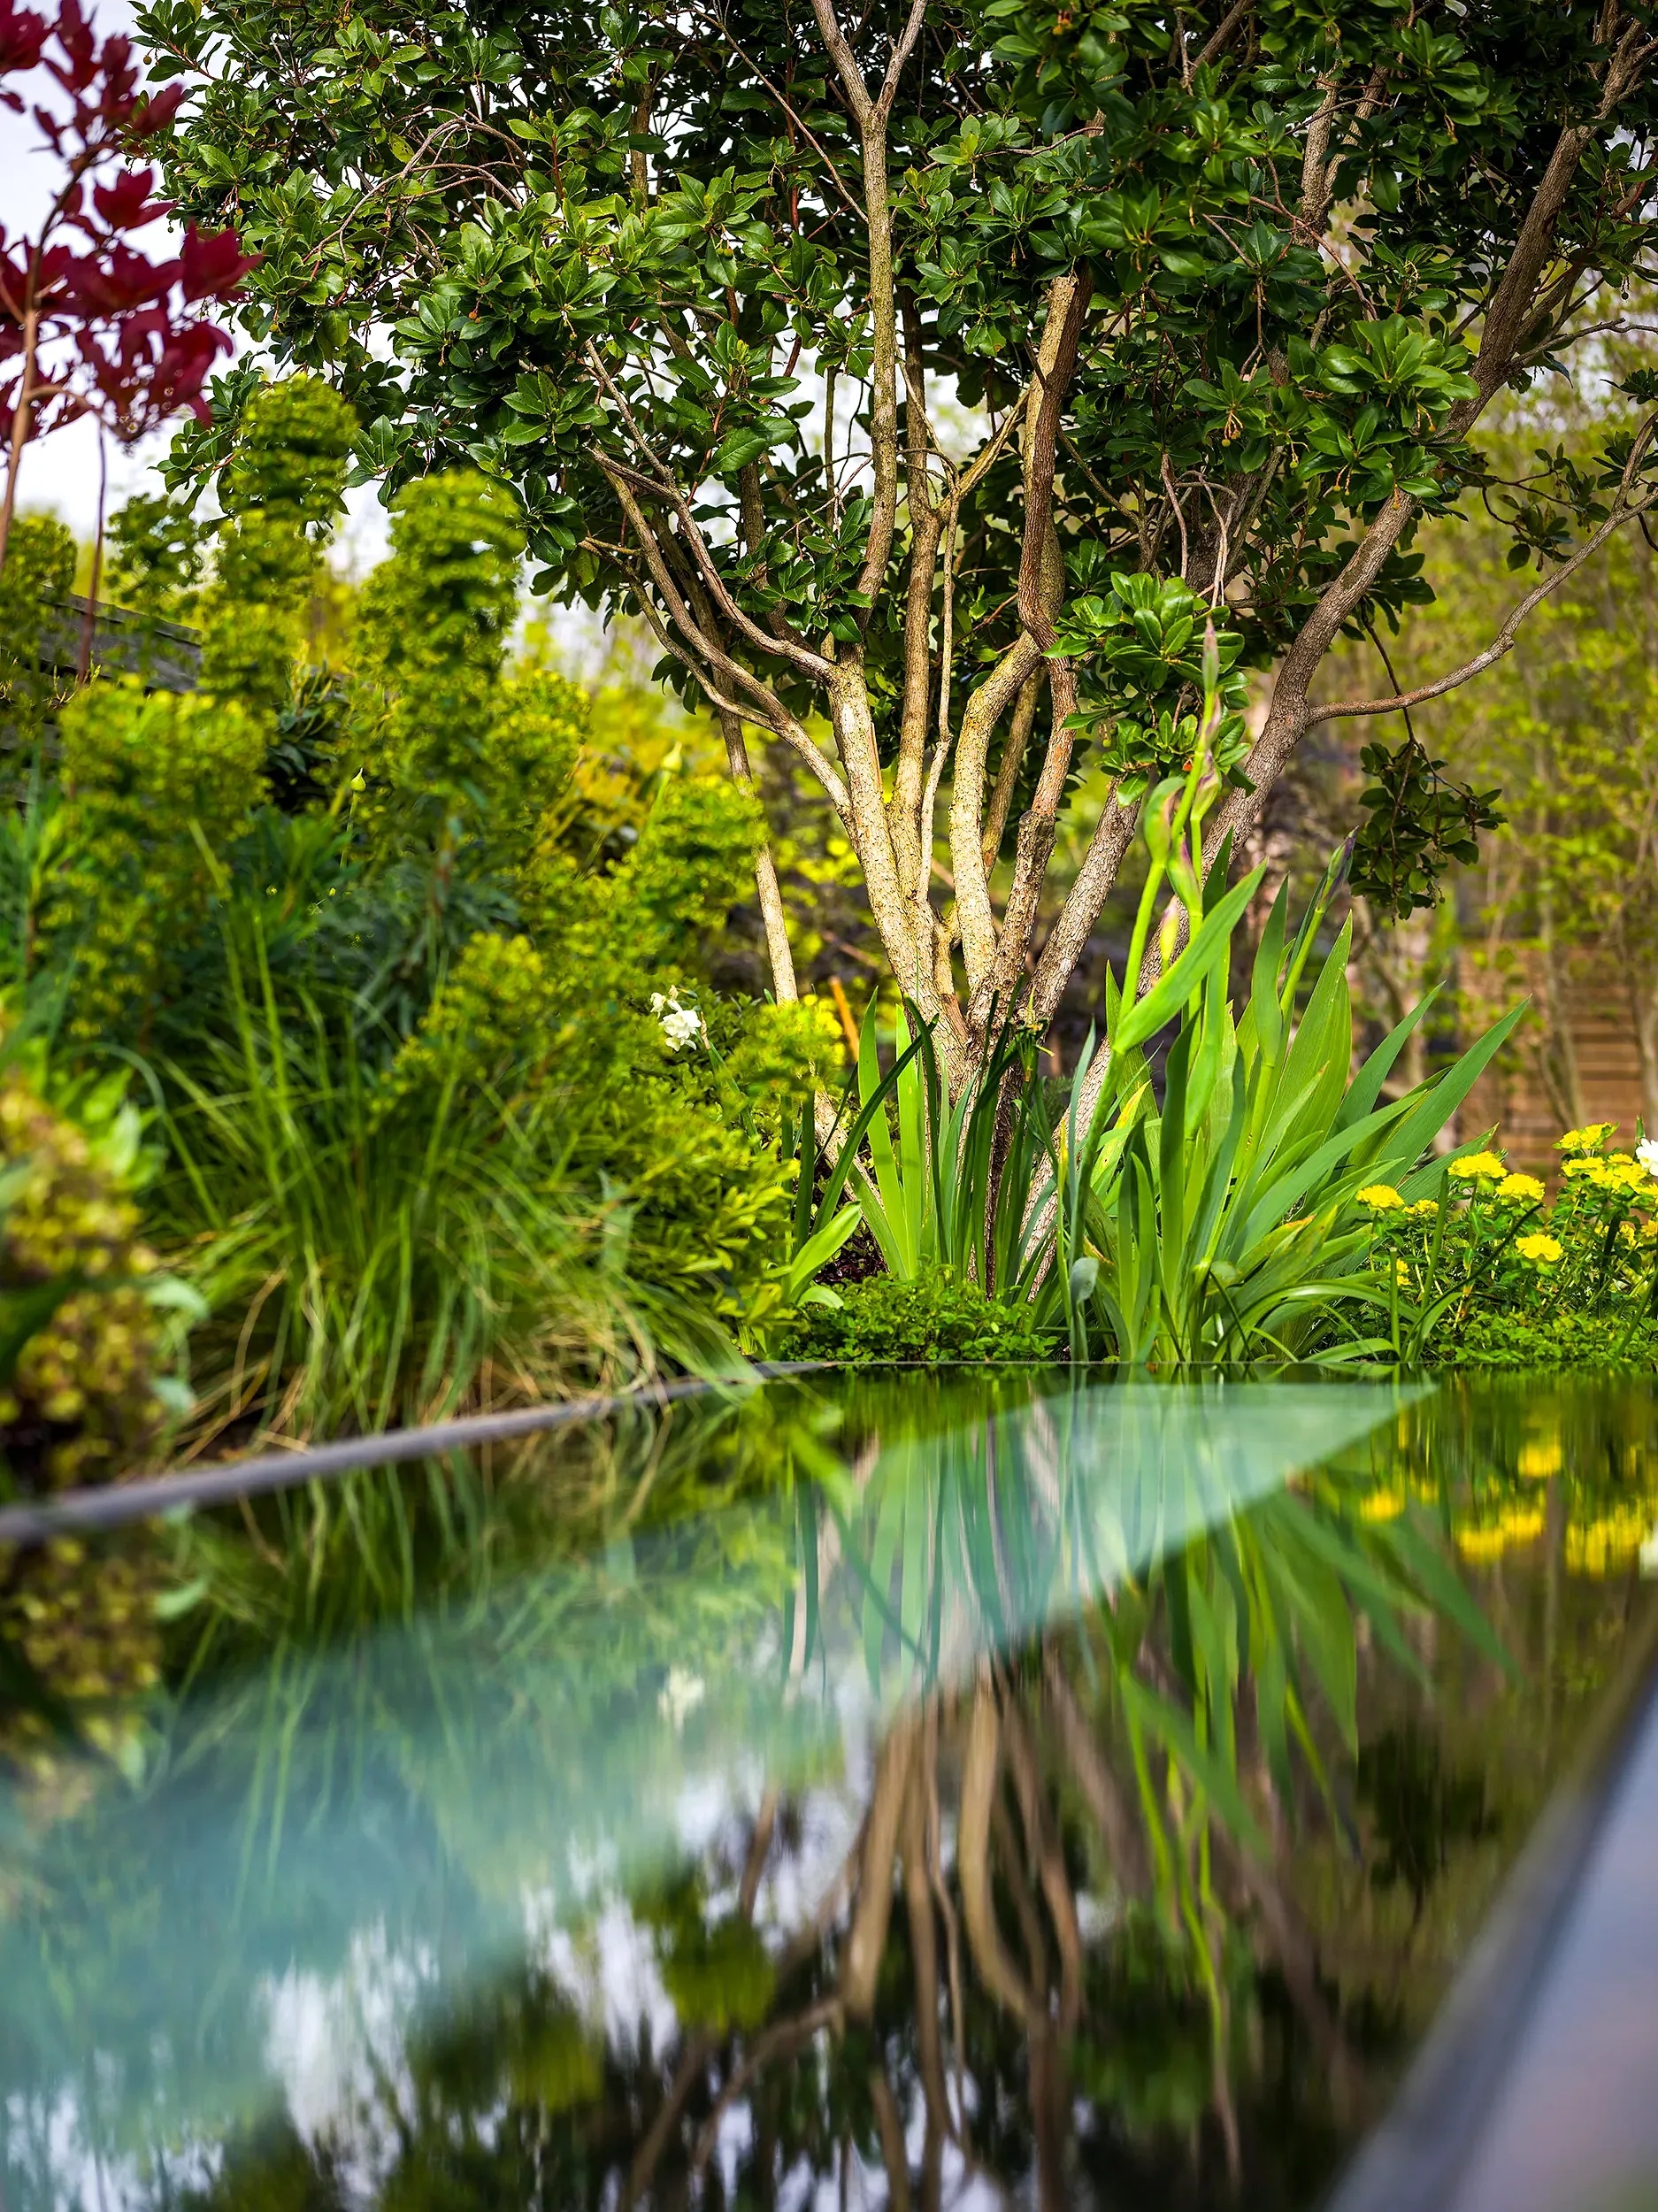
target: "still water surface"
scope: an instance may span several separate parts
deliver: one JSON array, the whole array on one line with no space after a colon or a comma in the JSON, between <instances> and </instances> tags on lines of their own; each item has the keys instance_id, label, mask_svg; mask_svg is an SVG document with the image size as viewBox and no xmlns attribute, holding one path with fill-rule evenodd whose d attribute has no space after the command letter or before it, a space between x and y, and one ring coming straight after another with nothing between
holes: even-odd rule
<instances>
[{"instance_id":1,"label":"still water surface","mask_svg":"<svg viewBox=\"0 0 1658 2212\"><path fill-rule=\"evenodd\" d=\"M1114 1384L1035 1371L804 1380L426 1470L390 1470L118 1540L0 1559L0 2185L5 2208L690 2206L1312 2207L1387 2100L1549 1793L1630 1694L1655 1629L1658 1405L1645 1385Z\"/></svg>"}]
</instances>

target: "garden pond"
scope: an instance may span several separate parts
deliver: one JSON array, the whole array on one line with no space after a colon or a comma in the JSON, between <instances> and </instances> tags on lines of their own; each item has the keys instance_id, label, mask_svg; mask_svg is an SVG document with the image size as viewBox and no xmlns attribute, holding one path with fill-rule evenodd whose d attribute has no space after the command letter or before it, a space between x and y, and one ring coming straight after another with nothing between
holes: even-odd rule
<instances>
[{"instance_id":1,"label":"garden pond","mask_svg":"<svg viewBox=\"0 0 1658 2212\"><path fill-rule=\"evenodd\" d=\"M1123 1381L1033 1369L808 1375L120 1531L0 1553L0 2198L6 2212L139 2212L139 2208L874 2206L1313 2207L1389 2106L1529 1841L1641 1705L1658 1609L1658 1396L1640 1380Z\"/></svg>"}]
</instances>

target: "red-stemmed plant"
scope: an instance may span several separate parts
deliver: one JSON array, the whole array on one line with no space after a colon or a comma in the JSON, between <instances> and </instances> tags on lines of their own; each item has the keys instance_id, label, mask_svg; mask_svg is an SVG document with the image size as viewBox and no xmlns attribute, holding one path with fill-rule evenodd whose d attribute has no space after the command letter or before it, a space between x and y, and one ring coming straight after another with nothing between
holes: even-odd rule
<instances>
[{"instance_id":1,"label":"red-stemmed plant","mask_svg":"<svg viewBox=\"0 0 1658 2212\"><path fill-rule=\"evenodd\" d=\"M254 261L242 255L233 229L204 234L190 223L174 256L153 260L133 239L171 207L152 196L154 169L134 165L147 144L172 122L184 94L180 86L144 92L130 40L114 35L100 42L79 0L59 0L55 18L0 0L0 101L15 112L31 111L45 150L60 164L63 181L35 234L10 237L0 225L0 426L8 426L4 497L0 502L0 570L4 565L22 457L31 440L87 413L125 445L185 408L205 419L203 388L210 369L232 342L207 313L227 302Z\"/></svg>"}]
</instances>

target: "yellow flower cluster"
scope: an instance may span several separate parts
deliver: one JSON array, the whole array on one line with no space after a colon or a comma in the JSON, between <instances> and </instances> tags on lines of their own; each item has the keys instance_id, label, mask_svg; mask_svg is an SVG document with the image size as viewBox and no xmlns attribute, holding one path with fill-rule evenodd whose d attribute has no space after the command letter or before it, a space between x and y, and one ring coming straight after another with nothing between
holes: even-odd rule
<instances>
[{"instance_id":1,"label":"yellow flower cluster","mask_svg":"<svg viewBox=\"0 0 1658 2212\"><path fill-rule=\"evenodd\" d=\"M1486 1180L1500 1182L1506 1177L1507 1171L1501 1156L1487 1150L1449 1164L1449 1173L1455 1179L1466 1181Z\"/></svg>"},{"instance_id":2,"label":"yellow flower cluster","mask_svg":"<svg viewBox=\"0 0 1658 2212\"><path fill-rule=\"evenodd\" d=\"M1597 1150L1606 1138L1614 1133L1618 1125L1611 1121L1587 1125L1564 1133L1556 1141L1555 1148L1565 1154L1579 1154Z\"/></svg>"},{"instance_id":3,"label":"yellow flower cluster","mask_svg":"<svg viewBox=\"0 0 1658 2212\"><path fill-rule=\"evenodd\" d=\"M1542 1201L1546 1195L1545 1185L1539 1179L1524 1173L1510 1172L1498 1184L1494 1194L1498 1199L1514 1202L1535 1203Z\"/></svg>"},{"instance_id":4,"label":"yellow flower cluster","mask_svg":"<svg viewBox=\"0 0 1658 2212\"><path fill-rule=\"evenodd\" d=\"M1640 1193L1646 1189L1651 1179L1644 1167L1627 1156L1614 1155L1604 1160L1592 1156L1578 1156L1567 1160L1562 1165L1562 1176L1570 1180L1587 1184L1590 1187L1612 1192Z\"/></svg>"},{"instance_id":5,"label":"yellow flower cluster","mask_svg":"<svg viewBox=\"0 0 1658 2212\"><path fill-rule=\"evenodd\" d=\"M1538 1265L1552 1265L1559 1261L1562 1253L1562 1247L1559 1240L1547 1233L1536 1233L1517 1240L1515 1248L1518 1256L1531 1263Z\"/></svg>"},{"instance_id":6,"label":"yellow flower cluster","mask_svg":"<svg viewBox=\"0 0 1658 2212\"><path fill-rule=\"evenodd\" d=\"M1356 1202L1377 1213L1401 1208L1404 1202L1399 1191L1393 1186L1386 1184L1375 1184L1362 1187L1356 1194Z\"/></svg>"},{"instance_id":7,"label":"yellow flower cluster","mask_svg":"<svg viewBox=\"0 0 1658 2212\"><path fill-rule=\"evenodd\" d=\"M1361 1521L1372 1524L1385 1523L1401 1517L1406 1509L1406 1495L1402 1486L1386 1486L1375 1490L1360 1502L1359 1510Z\"/></svg>"}]
</instances>

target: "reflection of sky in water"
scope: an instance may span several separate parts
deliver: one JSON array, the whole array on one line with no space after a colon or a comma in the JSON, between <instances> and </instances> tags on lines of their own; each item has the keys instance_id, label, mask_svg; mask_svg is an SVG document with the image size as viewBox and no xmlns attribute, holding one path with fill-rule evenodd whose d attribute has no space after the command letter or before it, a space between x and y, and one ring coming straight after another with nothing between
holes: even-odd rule
<instances>
[{"instance_id":1,"label":"reflection of sky in water","mask_svg":"<svg viewBox=\"0 0 1658 2212\"><path fill-rule=\"evenodd\" d=\"M616 2052L666 2046L676 2026L651 1939L626 1901L631 1886L736 1834L769 1785L798 1791L799 1841L774 1857L759 1894L756 1923L773 1947L811 1916L852 1846L879 1730L894 1708L932 1681L963 1680L979 1655L1064 1618L1160 1554L1367 1433L1412 1395L1389 1386L1094 1386L897 1444L816 1496L815 1534L799 1540L816 1557L817 1612L809 1627L801 1571L791 1619L775 1609L745 1622L738 1645L710 1655L687 1650L671 1618L639 1636L633 1670L641 1693L597 1722L581 1716L582 1643L527 1663L509 1632L522 1592L502 1591L488 1618L382 1628L318 1663L300 1734L345 1725L367 1683L395 1725L404 1795L381 1790L362 1811L342 1797L287 1826L269 1872L237 1878L239 1799L211 1786L249 1724L241 1710L204 1769L173 1790L164 1777L134 1806L110 1798L96 1816L104 1852L126 1855L125 1880L155 1865L159 1904L153 1927L104 1979L88 1969L65 2008L41 1978L35 1942L57 1937L50 1917L19 1914L7 1938L0 2024L39 2031L36 2093L7 2104L12 2170L27 2193L6 2211L119 2204L130 2197L146 2139L179 2178L211 2167L211 2149L179 2147L280 2101L304 2138L330 2137L356 2191L370 2194L392 2151L392 2106L408 2092L405 2039L421 2012L521 1962L539 1962ZM485 1686L496 1698L507 1737L457 1740L449 1704ZM337 1935L318 1938L319 1906L372 1864L373 1892ZM668 1531L636 1539L618 1582L648 1581ZM733 2172L748 2118L741 2103L725 2116L718 2155ZM211 1993L219 2032L168 2043ZM182 1717L180 1740L225 1724L205 1700ZM405 1786L416 1778L437 1790L442 1848L433 1860L430 1805ZM795 1532L796 1501L780 1496L767 1508L778 1530ZM995 2201L964 2171L951 2202ZM871 1633L870 1589L885 1579L880 1617ZM603 1639L603 1608L572 1620ZM110 2145L96 2172L88 2144Z\"/></svg>"}]
</instances>

